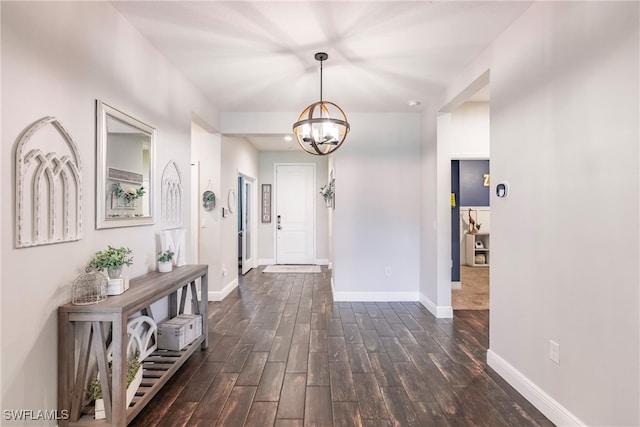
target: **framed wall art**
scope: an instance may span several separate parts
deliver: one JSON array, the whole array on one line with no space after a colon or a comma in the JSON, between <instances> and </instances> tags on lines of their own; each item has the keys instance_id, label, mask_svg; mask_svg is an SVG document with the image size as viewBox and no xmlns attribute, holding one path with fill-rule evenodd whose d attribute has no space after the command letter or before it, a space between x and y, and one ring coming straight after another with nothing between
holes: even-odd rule
<instances>
[{"instance_id":1,"label":"framed wall art","mask_svg":"<svg viewBox=\"0 0 640 427\"><path fill-rule=\"evenodd\" d=\"M261 198L262 202L261 209L261 213L262 223L271 223L271 184L262 184L262 196Z\"/></svg>"}]
</instances>

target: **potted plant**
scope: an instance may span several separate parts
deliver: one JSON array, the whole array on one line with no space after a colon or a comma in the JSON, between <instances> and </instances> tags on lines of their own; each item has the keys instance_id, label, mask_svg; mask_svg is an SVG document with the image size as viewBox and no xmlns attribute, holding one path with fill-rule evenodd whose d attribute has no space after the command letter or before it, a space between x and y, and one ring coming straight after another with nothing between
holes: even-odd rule
<instances>
[{"instance_id":1,"label":"potted plant","mask_svg":"<svg viewBox=\"0 0 640 427\"><path fill-rule=\"evenodd\" d=\"M90 263L91 267L98 271L102 271L106 270L110 278L116 278L120 276L123 265L131 266L134 257L130 257L131 251L130 249L125 247L115 248L109 245L107 249L103 251L98 251Z\"/></svg>"},{"instance_id":2,"label":"potted plant","mask_svg":"<svg viewBox=\"0 0 640 427\"><path fill-rule=\"evenodd\" d=\"M139 353L137 350L132 360L128 362L127 369L127 380L126 403L127 407L131 402L136 392L142 381L143 372L141 363L139 359ZM90 399L95 401L95 419L102 419L106 418L101 383L98 375L89 385L87 389L87 393ZM109 369L109 376L111 376L111 369Z\"/></svg>"},{"instance_id":3,"label":"potted plant","mask_svg":"<svg viewBox=\"0 0 640 427\"><path fill-rule=\"evenodd\" d=\"M323 197L325 201L325 203L327 207L331 207L332 206L332 202L334 191L333 181L320 188L320 193Z\"/></svg>"},{"instance_id":4,"label":"potted plant","mask_svg":"<svg viewBox=\"0 0 640 427\"><path fill-rule=\"evenodd\" d=\"M168 272L172 271L172 265L173 267L172 261L174 252L170 250L166 250L158 253L158 266L159 272Z\"/></svg>"}]
</instances>

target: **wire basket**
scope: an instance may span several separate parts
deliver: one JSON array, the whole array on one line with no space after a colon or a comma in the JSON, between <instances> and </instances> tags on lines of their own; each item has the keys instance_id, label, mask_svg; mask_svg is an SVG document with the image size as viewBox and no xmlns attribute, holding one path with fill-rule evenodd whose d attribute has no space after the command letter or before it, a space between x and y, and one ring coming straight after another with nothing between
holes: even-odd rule
<instances>
[{"instance_id":1,"label":"wire basket","mask_svg":"<svg viewBox=\"0 0 640 427\"><path fill-rule=\"evenodd\" d=\"M107 279L102 273L95 271L90 268L87 268L86 272L75 279L72 286L72 304L77 305L88 305L98 303L107 299Z\"/></svg>"}]
</instances>

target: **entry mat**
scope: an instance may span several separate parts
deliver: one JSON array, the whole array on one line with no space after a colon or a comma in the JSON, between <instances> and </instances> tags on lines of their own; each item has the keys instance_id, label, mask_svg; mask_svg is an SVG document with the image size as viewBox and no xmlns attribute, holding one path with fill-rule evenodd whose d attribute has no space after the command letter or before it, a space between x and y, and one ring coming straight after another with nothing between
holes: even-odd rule
<instances>
[{"instance_id":1,"label":"entry mat","mask_svg":"<svg viewBox=\"0 0 640 427\"><path fill-rule=\"evenodd\" d=\"M270 265L264 268L263 273L321 273L321 269L320 266L314 265Z\"/></svg>"}]
</instances>

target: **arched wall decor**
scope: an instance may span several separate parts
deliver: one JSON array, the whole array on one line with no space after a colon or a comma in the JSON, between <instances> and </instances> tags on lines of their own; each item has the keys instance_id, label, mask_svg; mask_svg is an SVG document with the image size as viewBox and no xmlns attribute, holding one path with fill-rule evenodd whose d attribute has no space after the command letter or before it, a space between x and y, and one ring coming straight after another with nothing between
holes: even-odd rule
<instances>
[{"instance_id":1,"label":"arched wall decor","mask_svg":"<svg viewBox=\"0 0 640 427\"><path fill-rule=\"evenodd\" d=\"M15 246L21 248L80 240L82 236L82 176L81 161L78 149L69 133L55 117L49 116L32 123L20 136L15 151L15 210L16 214L15 235ZM45 139L33 136L50 124L61 138Z\"/></svg>"},{"instance_id":2,"label":"arched wall decor","mask_svg":"<svg viewBox=\"0 0 640 427\"><path fill-rule=\"evenodd\" d=\"M182 208L183 188L180 171L174 160L168 162L163 171L161 180L162 184L161 205L161 213L162 230L172 229L181 228L183 224L183 215Z\"/></svg>"}]
</instances>

